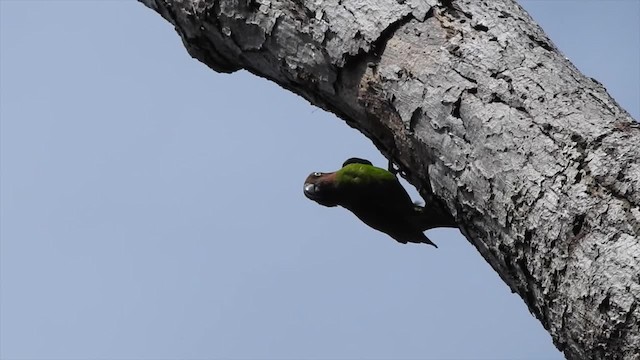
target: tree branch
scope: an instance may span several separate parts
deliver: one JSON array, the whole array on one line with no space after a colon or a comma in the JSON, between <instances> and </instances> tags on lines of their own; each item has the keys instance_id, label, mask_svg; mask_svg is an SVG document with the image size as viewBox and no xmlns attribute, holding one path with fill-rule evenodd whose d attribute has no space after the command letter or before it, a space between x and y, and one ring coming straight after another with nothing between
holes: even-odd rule
<instances>
[{"instance_id":1,"label":"tree branch","mask_svg":"<svg viewBox=\"0 0 640 360\"><path fill-rule=\"evenodd\" d=\"M439 204L457 219L462 231L510 287L520 295L551 335L556 345L571 359L640 359L640 311L638 307L640 295L640 128L598 83L584 76L562 55L529 16L513 0L475 1L368 0L307 2L300 0L141 0L174 25L190 54L219 73L244 69L271 80L334 113L369 137L384 154L397 165L428 202Z\"/></svg>"}]
</instances>

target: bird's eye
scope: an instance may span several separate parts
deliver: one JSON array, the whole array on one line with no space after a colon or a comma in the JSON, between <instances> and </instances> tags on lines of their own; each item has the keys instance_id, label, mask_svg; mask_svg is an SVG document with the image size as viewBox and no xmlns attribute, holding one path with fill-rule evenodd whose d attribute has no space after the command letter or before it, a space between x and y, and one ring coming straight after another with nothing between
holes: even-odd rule
<instances>
[{"instance_id":1,"label":"bird's eye","mask_svg":"<svg viewBox=\"0 0 640 360\"><path fill-rule=\"evenodd\" d=\"M322 176L322 173L321 172L315 172L312 174L316 177L318 177Z\"/></svg>"}]
</instances>

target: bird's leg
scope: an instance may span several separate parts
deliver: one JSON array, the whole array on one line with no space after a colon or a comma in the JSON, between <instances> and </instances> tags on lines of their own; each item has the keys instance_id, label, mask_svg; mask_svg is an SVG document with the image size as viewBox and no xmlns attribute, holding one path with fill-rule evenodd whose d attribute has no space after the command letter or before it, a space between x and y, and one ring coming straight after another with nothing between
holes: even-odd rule
<instances>
[{"instance_id":1,"label":"bird's leg","mask_svg":"<svg viewBox=\"0 0 640 360\"><path fill-rule=\"evenodd\" d=\"M388 165L388 171L395 175L397 175L399 172L399 168L396 168L392 160L390 159L389 158Z\"/></svg>"},{"instance_id":2,"label":"bird's leg","mask_svg":"<svg viewBox=\"0 0 640 360\"><path fill-rule=\"evenodd\" d=\"M402 170L399 165L394 164L392 160L390 159L389 158L388 165L388 171L397 176L399 173L402 177L406 178L407 173L403 171Z\"/></svg>"}]
</instances>

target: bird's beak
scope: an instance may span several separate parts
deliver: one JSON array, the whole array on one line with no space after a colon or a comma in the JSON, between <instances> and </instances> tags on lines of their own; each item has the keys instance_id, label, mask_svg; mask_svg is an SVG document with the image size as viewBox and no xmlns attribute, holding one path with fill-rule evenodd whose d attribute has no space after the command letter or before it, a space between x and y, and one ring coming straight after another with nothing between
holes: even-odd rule
<instances>
[{"instance_id":1,"label":"bird's beak","mask_svg":"<svg viewBox=\"0 0 640 360\"><path fill-rule=\"evenodd\" d=\"M321 205L328 207L333 207L338 205L333 198L331 194L330 188L327 188L323 182L319 182L315 183L311 182L305 182L303 188L305 196L309 199Z\"/></svg>"},{"instance_id":2,"label":"bird's beak","mask_svg":"<svg viewBox=\"0 0 640 360\"><path fill-rule=\"evenodd\" d=\"M317 196L317 192L318 190L315 184L311 183L305 183L304 186L304 193L306 197L312 200L315 200Z\"/></svg>"}]
</instances>

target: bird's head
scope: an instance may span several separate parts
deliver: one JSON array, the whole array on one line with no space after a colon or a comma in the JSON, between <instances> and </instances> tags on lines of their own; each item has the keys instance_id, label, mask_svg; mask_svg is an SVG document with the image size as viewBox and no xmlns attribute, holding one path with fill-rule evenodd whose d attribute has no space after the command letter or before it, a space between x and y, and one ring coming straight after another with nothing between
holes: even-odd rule
<instances>
[{"instance_id":1,"label":"bird's head","mask_svg":"<svg viewBox=\"0 0 640 360\"><path fill-rule=\"evenodd\" d=\"M336 178L336 172L329 173L317 172L312 172L306 179L304 183L304 193L306 197L324 206L330 207L337 206L338 202Z\"/></svg>"}]
</instances>

